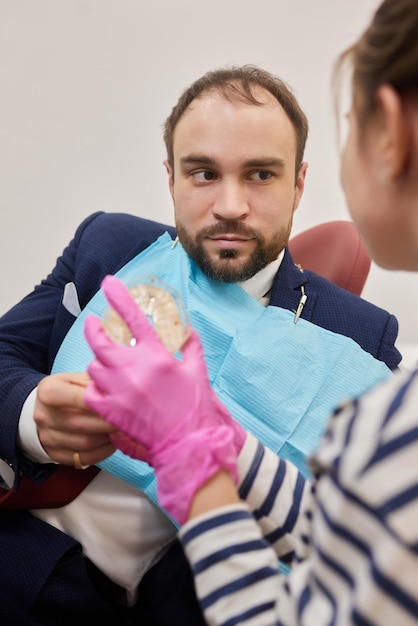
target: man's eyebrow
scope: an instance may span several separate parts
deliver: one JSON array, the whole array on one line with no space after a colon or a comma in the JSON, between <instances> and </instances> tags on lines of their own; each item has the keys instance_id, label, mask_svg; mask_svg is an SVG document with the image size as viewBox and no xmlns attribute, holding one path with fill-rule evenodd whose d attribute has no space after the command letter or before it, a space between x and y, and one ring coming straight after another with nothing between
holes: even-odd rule
<instances>
[{"instance_id":1,"label":"man's eyebrow","mask_svg":"<svg viewBox=\"0 0 418 626\"><path fill-rule=\"evenodd\" d=\"M244 167L255 167L260 168L271 167L275 167L284 168L285 164L285 160L278 158L261 158L257 159L252 159L244 163Z\"/></svg>"},{"instance_id":2,"label":"man's eyebrow","mask_svg":"<svg viewBox=\"0 0 418 626\"><path fill-rule=\"evenodd\" d=\"M216 162L208 156L197 154L190 154L180 159L180 165L185 166L195 164L201 164L206 165L215 166Z\"/></svg>"}]
</instances>

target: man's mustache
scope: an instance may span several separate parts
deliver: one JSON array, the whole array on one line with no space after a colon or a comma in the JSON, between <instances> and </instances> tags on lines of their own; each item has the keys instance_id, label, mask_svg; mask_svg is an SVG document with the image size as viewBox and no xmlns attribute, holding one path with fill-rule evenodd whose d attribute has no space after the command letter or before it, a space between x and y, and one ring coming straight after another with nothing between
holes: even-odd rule
<instances>
[{"instance_id":1,"label":"man's mustache","mask_svg":"<svg viewBox=\"0 0 418 626\"><path fill-rule=\"evenodd\" d=\"M214 225L203 228L197 233L197 239L200 240L207 237L213 237L215 236L232 234L241 235L248 238L253 238L260 242L263 238L258 231L238 221L232 220L224 220Z\"/></svg>"}]
</instances>

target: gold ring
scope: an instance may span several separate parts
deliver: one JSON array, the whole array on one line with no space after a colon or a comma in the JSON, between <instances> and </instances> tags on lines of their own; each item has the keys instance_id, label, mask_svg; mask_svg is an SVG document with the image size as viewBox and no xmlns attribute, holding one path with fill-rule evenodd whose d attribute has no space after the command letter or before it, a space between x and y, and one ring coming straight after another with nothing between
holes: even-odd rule
<instances>
[{"instance_id":1,"label":"gold ring","mask_svg":"<svg viewBox=\"0 0 418 626\"><path fill-rule=\"evenodd\" d=\"M83 465L81 462L80 457L80 453L77 451L76 450L73 454L73 462L75 469L80 470L84 470L90 467L90 465Z\"/></svg>"}]
</instances>

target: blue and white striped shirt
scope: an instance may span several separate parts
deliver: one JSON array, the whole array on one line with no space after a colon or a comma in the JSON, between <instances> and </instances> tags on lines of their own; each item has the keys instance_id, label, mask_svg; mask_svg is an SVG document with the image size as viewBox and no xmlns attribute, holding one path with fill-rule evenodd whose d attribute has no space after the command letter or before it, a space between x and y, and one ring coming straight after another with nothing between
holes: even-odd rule
<instances>
[{"instance_id":1,"label":"blue and white striped shirt","mask_svg":"<svg viewBox=\"0 0 418 626\"><path fill-rule=\"evenodd\" d=\"M312 485L304 481L295 467L263 447L249 434L239 460L241 504L224 507L189 521L180 531L180 537L195 574L197 593L208 623L213 625L280 626L308 625L408 626L418 624L418 372L395 375L358 400L340 409L331 419L321 443L310 462L314 479ZM277 564L277 557L292 563L289 575L281 573Z\"/></svg>"}]
</instances>

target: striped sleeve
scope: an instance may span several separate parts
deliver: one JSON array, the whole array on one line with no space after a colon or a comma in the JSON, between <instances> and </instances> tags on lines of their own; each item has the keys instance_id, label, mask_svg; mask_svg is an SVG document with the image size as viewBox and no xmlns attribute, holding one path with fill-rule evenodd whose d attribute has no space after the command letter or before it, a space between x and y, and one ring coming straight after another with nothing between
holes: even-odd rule
<instances>
[{"instance_id":1,"label":"striped sleeve","mask_svg":"<svg viewBox=\"0 0 418 626\"><path fill-rule=\"evenodd\" d=\"M282 528L295 500L297 476L293 478L293 489L282 491L283 481L278 480L279 462L265 486L256 492L246 491L247 479L253 470L256 476L249 483L254 487L259 479L254 463L263 451L255 446L239 489L248 501L213 511L190 522L180 531L180 537L195 574L197 593L208 623L214 626L232 626L236 624L247 626L323 626L327 625L390 626L418 626L418 417L418 373L395 375L359 400L338 411L330 421L326 434L311 462L314 477L315 503L311 528L311 550L305 559L293 565L288 577L278 571L275 552L269 539L274 531L274 515L279 515L278 529ZM257 512L267 500L267 493L273 501L269 514L258 516ZM292 493L290 503L283 503L284 513L280 511L281 497ZM268 533L264 529L268 518Z\"/></svg>"},{"instance_id":2,"label":"striped sleeve","mask_svg":"<svg viewBox=\"0 0 418 626\"><path fill-rule=\"evenodd\" d=\"M192 565L198 597L206 619L211 624L230 626L237 624L276 624L275 611L278 576L277 559L273 550L262 537L261 532L244 503L218 509L217 514L203 516L186 525L179 533L186 554Z\"/></svg>"},{"instance_id":3,"label":"striped sleeve","mask_svg":"<svg viewBox=\"0 0 418 626\"><path fill-rule=\"evenodd\" d=\"M312 470L316 476L317 500L314 516L312 541L314 545L315 565L311 573L318 599L334 608L335 624L401 624L405 626L418 624L418 389L417 372L396 374L354 403L336 413L331 420L323 441L311 461Z\"/></svg>"},{"instance_id":4,"label":"striped sleeve","mask_svg":"<svg viewBox=\"0 0 418 626\"><path fill-rule=\"evenodd\" d=\"M285 563L290 563L297 553L298 559L306 557L309 549L309 540L312 502L311 485L303 476L294 465L278 457L275 453L261 445L256 438L249 434L238 460L239 488L240 497L246 501L265 538L274 548L278 557Z\"/></svg>"}]
</instances>

